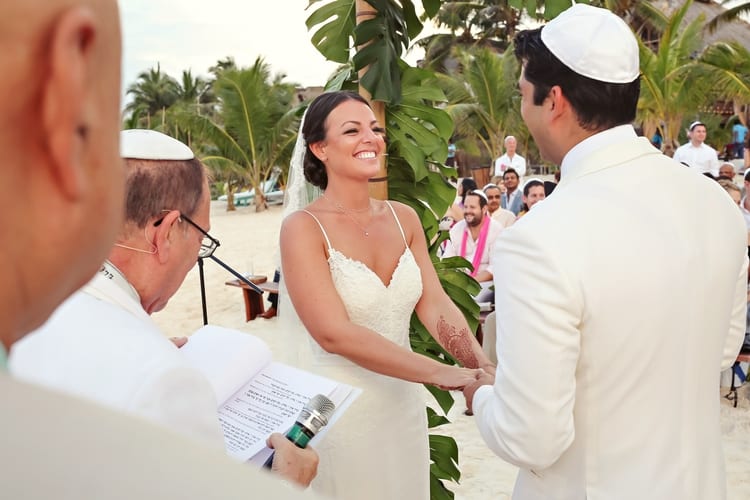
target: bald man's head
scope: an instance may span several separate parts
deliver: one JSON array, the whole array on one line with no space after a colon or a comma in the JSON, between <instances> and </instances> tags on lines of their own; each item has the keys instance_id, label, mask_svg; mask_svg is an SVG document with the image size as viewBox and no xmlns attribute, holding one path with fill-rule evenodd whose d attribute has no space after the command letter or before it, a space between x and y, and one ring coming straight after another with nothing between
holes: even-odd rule
<instances>
[{"instance_id":1,"label":"bald man's head","mask_svg":"<svg viewBox=\"0 0 750 500\"><path fill-rule=\"evenodd\" d=\"M3 343L8 346L23 333L39 325L62 300L90 278L106 256L122 218L123 194L122 166L119 158L120 30L116 0L1 0L0 6L0 97L0 150L4 164L0 172L0 226L4 243L0 248L0 256L9 268L0 297L0 314L5 321L0 330Z\"/></svg>"}]
</instances>

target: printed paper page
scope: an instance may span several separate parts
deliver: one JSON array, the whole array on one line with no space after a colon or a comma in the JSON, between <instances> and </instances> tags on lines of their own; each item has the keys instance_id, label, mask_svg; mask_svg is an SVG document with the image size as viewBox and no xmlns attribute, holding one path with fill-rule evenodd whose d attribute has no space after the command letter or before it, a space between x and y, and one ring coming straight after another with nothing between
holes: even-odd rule
<instances>
[{"instance_id":1,"label":"printed paper page","mask_svg":"<svg viewBox=\"0 0 750 500\"><path fill-rule=\"evenodd\" d=\"M304 405L316 394L330 395L339 385L337 382L281 363L272 362L255 376L253 380L239 391L218 411L223 428L228 454L245 462L265 448L266 439L273 432L285 433L294 423Z\"/></svg>"},{"instance_id":2,"label":"printed paper page","mask_svg":"<svg viewBox=\"0 0 750 500\"><path fill-rule=\"evenodd\" d=\"M261 339L248 333L207 324L190 336L188 341L180 350L193 366L202 371L211 384L219 403L225 402L242 386L271 361L272 356L269 348Z\"/></svg>"}]
</instances>

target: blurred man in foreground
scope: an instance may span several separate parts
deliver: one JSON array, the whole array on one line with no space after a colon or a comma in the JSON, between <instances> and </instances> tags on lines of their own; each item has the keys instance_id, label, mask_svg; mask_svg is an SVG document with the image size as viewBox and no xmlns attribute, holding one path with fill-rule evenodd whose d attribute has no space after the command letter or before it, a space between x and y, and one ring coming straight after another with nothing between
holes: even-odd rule
<instances>
[{"instance_id":1,"label":"blurred man in foreground","mask_svg":"<svg viewBox=\"0 0 750 500\"><path fill-rule=\"evenodd\" d=\"M0 81L0 144L6 159L0 171L0 226L4 235L0 251L6 266L1 294L0 394L4 403L0 415L0 479L4 498L108 499L159 498L298 498L299 493L266 476L234 463L221 453L131 417L121 415L91 404L11 379L5 371L5 352L28 331L41 325L58 304L92 277L108 253L122 219L123 181L118 149L120 62L120 33L117 6L115 0L5 0L0 3L0 63L4 76Z\"/></svg>"}]
</instances>

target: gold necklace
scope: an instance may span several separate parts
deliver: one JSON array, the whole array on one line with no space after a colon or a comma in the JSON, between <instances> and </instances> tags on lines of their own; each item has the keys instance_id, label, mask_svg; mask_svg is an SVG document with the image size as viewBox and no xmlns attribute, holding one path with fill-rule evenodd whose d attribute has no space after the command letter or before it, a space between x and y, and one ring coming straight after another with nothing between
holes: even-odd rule
<instances>
[{"instance_id":1,"label":"gold necklace","mask_svg":"<svg viewBox=\"0 0 750 500\"><path fill-rule=\"evenodd\" d=\"M333 200L327 197L325 193L322 193L322 196L333 205L337 211L345 215L351 219L363 232L365 237L369 237L369 231L367 226L363 226L353 215L355 213L362 213L369 212L371 215L371 221L372 219L372 206L371 201L368 200L368 207L363 209L357 210L348 209L340 203Z\"/></svg>"}]
</instances>

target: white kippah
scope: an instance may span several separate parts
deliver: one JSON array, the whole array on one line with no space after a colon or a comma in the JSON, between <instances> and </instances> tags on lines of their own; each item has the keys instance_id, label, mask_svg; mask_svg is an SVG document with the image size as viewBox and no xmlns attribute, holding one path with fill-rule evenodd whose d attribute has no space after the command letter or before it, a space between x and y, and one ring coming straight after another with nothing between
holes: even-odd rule
<instances>
[{"instance_id":1,"label":"white kippah","mask_svg":"<svg viewBox=\"0 0 750 500\"><path fill-rule=\"evenodd\" d=\"M131 129L121 131L120 138L120 154L122 158L140 159L147 160L189 160L194 158L195 156L191 149L181 142L160 132L146 129Z\"/></svg>"},{"instance_id":2,"label":"white kippah","mask_svg":"<svg viewBox=\"0 0 750 500\"><path fill-rule=\"evenodd\" d=\"M532 182L537 182L541 184L543 187L544 183L541 179L537 178L530 178L525 181L521 190L523 191L526 187L526 186Z\"/></svg>"},{"instance_id":3,"label":"white kippah","mask_svg":"<svg viewBox=\"0 0 750 500\"><path fill-rule=\"evenodd\" d=\"M628 25L620 18L608 10L584 4L574 4L543 27L541 31L541 39L550 51L565 65L576 73L598 81L613 83L631 83L639 76L639 48L635 37Z\"/></svg>"},{"instance_id":4,"label":"white kippah","mask_svg":"<svg viewBox=\"0 0 750 500\"><path fill-rule=\"evenodd\" d=\"M470 192L470 194L478 195L486 201L488 201L488 197L487 196L482 190L479 189L475 189Z\"/></svg>"}]
</instances>

